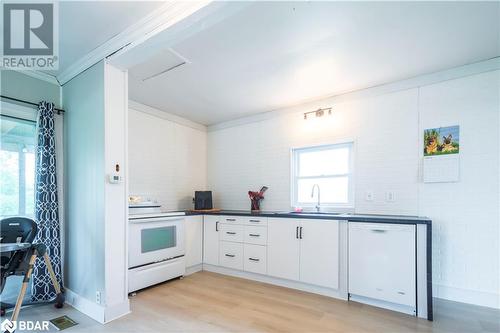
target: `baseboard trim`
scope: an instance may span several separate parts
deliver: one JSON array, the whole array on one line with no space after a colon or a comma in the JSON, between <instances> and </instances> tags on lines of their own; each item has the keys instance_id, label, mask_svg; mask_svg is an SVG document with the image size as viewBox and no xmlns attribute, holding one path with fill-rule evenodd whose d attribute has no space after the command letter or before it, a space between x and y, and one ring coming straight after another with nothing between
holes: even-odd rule
<instances>
[{"instance_id":1,"label":"baseboard trim","mask_svg":"<svg viewBox=\"0 0 500 333\"><path fill-rule=\"evenodd\" d=\"M117 319L126 315L130 313L130 303L128 297L124 302L112 305L105 308L105 312L104 317L105 323L108 323L113 320Z\"/></svg>"},{"instance_id":2,"label":"baseboard trim","mask_svg":"<svg viewBox=\"0 0 500 333\"><path fill-rule=\"evenodd\" d=\"M106 323L105 322L105 309L104 307L89 300L74 292L69 289L65 288L66 303L70 305L80 312L88 316L102 324Z\"/></svg>"},{"instance_id":3,"label":"baseboard trim","mask_svg":"<svg viewBox=\"0 0 500 333\"><path fill-rule=\"evenodd\" d=\"M197 272L199 272L203 270L203 264L199 264L197 265L196 265L189 267L186 268L186 271L184 276L187 276Z\"/></svg>"},{"instance_id":4,"label":"baseboard trim","mask_svg":"<svg viewBox=\"0 0 500 333\"><path fill-rule=\"evenodd\" d=\"M347 301L348 299L348 295L346 291L338 290L317 286L307 284L299 282L277 278L259 274L241 271L213 265L203 264L203 270L216 273L237 277L284 287L298 290L317 294Z\"/></svg>"},{"instance_id":5,"label":"baseboard trim","mask_svg":"<svg viewBox=\"0 0 500 333\"><path fill-rule=\"evenodd\" d=\"M441 299L470 304L492 308L500 309L500 295L495 293L466 289L456 288L442 285L434 284L434 297Z\"/></svg>"}]
</instances>

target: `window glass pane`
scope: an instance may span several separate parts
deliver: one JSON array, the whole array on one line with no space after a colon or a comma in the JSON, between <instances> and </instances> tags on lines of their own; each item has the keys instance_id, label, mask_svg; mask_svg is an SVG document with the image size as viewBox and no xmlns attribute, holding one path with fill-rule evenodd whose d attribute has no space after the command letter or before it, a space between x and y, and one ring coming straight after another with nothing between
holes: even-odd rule
<instances>
[{"instance_id":1,"label":"window glass pane","mask_svg":"<svg viewBox=\"0 0 500 333\"><path fill-rule=\"evenodd\" d=\"M321 198L321 203L341 203L343 204L348 203L348 176L344 177L322 178L298 179L298 203L305 203L316 204L318 200L318 192L316 188L313 197L311 197L313 185L318 184L320 188Z\"/></svg>"},{"instance_id":2,"label":"window glass pane","mask_svg":"<svg viewBox=\"0 0 500 333\"><path fill-rule=\"evenodd\" d=\"M34 154L33 154L36 136L36 126L35 122L1 115L0 118L0 182L0 216L23 215L34 216L34 176L35 178Z\"/></svg>"},{"instance_id":3,"label":"window glass pane","mask_svg":"<svg viewBox=\"0 0 500 333\"><path fill-rule=\"evenodd\" d=\"M0 118L1 140L2 150L18 151L24 149L32 151L35 144L36 124L32 121L13 118L2 115Z\"/></svg>"},{"instance_id":4,"label":"window glass pane","mask_svg":"<svg viewBox=\"0 0 500 333\"><path fill-rule=\"evenodd\" d=\"M19 215L19 153L5 150L0 150L0 166L1 170L0 177L0 216Z\"/></svg>"},{"instance_id":5,"label":"window glass pane","mask_svg":"<svg viewBox=\"0 0 500 333\"><path fill-rule=\"evenodd\" d=\"M345 174L349 172L349 147L342 148L305 152L299 152L299 176L303 177L341 174Z\"/></svg>"},{"instance_id":6,"label":"window glass pane","mask_svg":"<svg viewBox=\"0 0 500 333\"><path fill-rule=\"evenodd\" d=\"M35 212L34 202L35 196L35 157L34 153L25 153L25 211L26 215L30 216L34 216Z\"/></svg>"}]
</instances>

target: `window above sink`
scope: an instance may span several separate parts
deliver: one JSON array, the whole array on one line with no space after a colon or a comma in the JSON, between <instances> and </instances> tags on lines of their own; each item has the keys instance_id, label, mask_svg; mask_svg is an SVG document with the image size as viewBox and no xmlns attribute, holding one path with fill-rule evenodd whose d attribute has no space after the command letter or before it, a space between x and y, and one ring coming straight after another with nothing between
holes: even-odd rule
<instances>
[{"instance_id":1,"label":"window above sink","mask_svg":"<svg viewBox=\"0 0 500 333\"><path fill-rule=\"evenodd\" d=\"M291 192L291 206L303 208L308 211L325 210L327 214L333 214L328 212L336 208L354 208L353 177L353 142L346 143L296 148L292 149Z\"/></svg>"}]
</instances>

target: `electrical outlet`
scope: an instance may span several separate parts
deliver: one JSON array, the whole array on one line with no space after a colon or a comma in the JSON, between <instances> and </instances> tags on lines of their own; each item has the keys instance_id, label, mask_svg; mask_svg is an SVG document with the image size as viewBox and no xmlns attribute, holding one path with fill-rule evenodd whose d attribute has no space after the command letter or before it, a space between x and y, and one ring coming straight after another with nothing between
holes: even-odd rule
<instances>
[{"instance_id":1,"label":"electrical outlet","mask_svg":"<svg viewBox=\"0 0 500 333\"><path fill-rule=\"evenodd\" d=\"M374 195L372 191L366 191L365 194L365 200L368 201L373 201L374 197Z\"/></svg>"},{"instance_id":2,"label":"electrical outlet","mask_svg":"<svg viewBox=\"0 0 500 333\"><path fill-rule=\"evenodd\" d=\"M386 201L389 202L395 202L396 200L395 196L395 192L393 191L387 191L386 194Z\"/></svg>"},{"instance_id":3,"label":"electrical outlet","mask_svg":"<svg viewBox=\"0 0 500 333\"><path fill-rule=\"evenodd\" d=\"M101 304L101 293L98 291L96 291L96 302L97 304Z\"/></svg>"}]
</instances>

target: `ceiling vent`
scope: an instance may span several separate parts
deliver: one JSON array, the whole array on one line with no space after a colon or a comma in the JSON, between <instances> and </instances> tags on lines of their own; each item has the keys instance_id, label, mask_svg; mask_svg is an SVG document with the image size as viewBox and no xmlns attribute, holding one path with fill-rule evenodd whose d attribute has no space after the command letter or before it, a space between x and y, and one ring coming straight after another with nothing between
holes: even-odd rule
<instances>
[{"instance_id":1,"label":"ceiling vent","mask_svg":"<svg viewBox=\"0 0 500 333\"><path fill-rule=\"evenodd\" d=\"M135 77L143 81L143 82L149 80L159 77L190 62L185 58L170 48L163 50L151 57L150 57L145 61L129 69L129 73Z\"/></svg>"}]
</instances>

